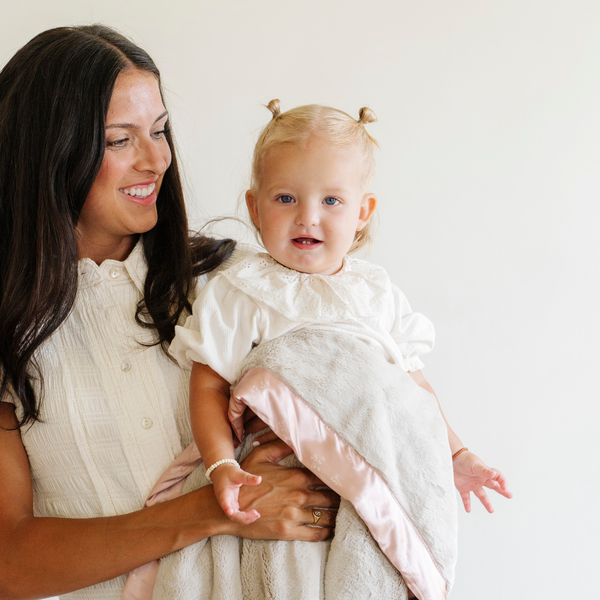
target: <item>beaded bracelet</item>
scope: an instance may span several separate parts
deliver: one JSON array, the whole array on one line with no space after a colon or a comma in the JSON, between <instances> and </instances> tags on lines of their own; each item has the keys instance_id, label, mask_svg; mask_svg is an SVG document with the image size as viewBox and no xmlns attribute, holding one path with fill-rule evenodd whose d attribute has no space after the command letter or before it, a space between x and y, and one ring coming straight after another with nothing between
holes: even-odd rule
<instances>
[{"instance_id":1,"label":"beaded bracelet","mask_svg":"<svg viewBox=\"0 0 600 600\"><path fill-rule=\"evenodd\" d=\"M226 459L222 459L214 463L207 469L205 474L208 481L212 483L210 476L213 471L219 466L223 464L229 463L234 464L238 467L240 466L238 462L235 459L227 458Z\"/></svg>"},{"instance_id":2,"label":"beaded bracelet","mask_svg":"<svg viewBox=\"0 0 600 600\"><path fill-rule=\"evenodd\" d=\"M461 454L466 451L468 451L468 447L464 447L460 449L452 455L452 459L453 461Z\"/></svg>"}]
</instances>

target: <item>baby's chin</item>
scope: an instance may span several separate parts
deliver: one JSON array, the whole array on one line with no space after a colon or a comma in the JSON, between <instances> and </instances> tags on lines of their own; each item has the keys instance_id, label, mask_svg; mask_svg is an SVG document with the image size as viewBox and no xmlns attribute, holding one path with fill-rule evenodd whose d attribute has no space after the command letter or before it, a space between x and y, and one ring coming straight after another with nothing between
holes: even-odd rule
<instances>
[{"instance_id":1,"label":"baby's chin","mask_svg":"<svg viewBox=\"0 0 600 600\"><path fill-rule=\"evenodd\" d=\"M318 265L313 266L283 258L279 258L271 254L271 257L282 266L300 273L326 276L338 273L343 268L343 258L338 261L332 266L326 266Z\"/></svg>"}]
</instances>

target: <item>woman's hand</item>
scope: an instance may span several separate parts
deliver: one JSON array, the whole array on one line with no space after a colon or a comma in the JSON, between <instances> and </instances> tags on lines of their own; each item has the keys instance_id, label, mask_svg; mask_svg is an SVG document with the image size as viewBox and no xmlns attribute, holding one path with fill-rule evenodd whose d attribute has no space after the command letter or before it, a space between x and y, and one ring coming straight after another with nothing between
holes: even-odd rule
<instances>
[{"instance_id":1,"label":"woman's hand","mask_svg":"<svg viewBox=\"0 0 600 600\"><path fill-rule=\"evenodd\" d=\"M455 485L461 496L466 512L471 512L471 504L470 493L473 492L490 514L495 511L484 487L488 488L507 498L512 498L512 493L508 490L505 476L499 470L488 467L479 457L469 451L464 451L453 462Z\"/></svg>"},{"instance_id":2,"label":"woman's hand","mask_svg":"<svg viewBox=\"0 0 600 600\"><path fill-rule=\"evenodd\" d=\"M281 460L293 452L281 439L265 442L266 433L261 439L261 445L251 452L241 465L245 471L262 477L261 484L252 487L242 486L239 496L240 509L244 511L256 509L262 517L250 525L240 526L231 522L232 534L251 539L269 539L311 541L322 541L331 536L335 522L336 510L339 505L339 497L329 489L315 489L323 487L323 483L307 469L284 467L276 464ZM330 509L322 511L318 527L306 527L313 524L313 508Z\"/></svg>"}]
</instances>

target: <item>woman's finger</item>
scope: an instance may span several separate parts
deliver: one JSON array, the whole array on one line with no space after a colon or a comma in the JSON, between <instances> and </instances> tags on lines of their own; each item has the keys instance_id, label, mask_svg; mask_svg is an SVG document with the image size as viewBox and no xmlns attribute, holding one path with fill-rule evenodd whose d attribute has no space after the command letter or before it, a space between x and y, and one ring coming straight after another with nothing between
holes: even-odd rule
<instances>
[{"instance_id":1,"label":"woman's finger","mask_svg":"<svg viewBox=\"0 0 600 600\"><path fill-rule=\"evenodd\" d=\"M316 506L332 509L338 509L340 502L340 497L334 492L328 489L323 490L312 490L307 493L305 502L303 504L303 508L310 509Z\"/></svg>"},{"instance_id":2,"label":"woman's finger","mask_svg":"<svg viewBox=\"0 0 600 600\"><path fill-rule=\"evenodd\" d=\"M262 431L268 428L268 426L262 420L255 416L246 421L244 425L244 430L245 428L246 433L257 433Z\"/></svg>"},{"instance_id":3,"label":"woman's finger","mask_svg":"<svg viewBox=\"0 0 600 600\"><path fill-rule=\"evenodd\" d=\"M278 439L278 436L271 430L258 436L253 440L253 445L257 446Z\"/></svg>"},{"instance_id":4,"label":"woman's finger","mask_svg":"<svg viewBox=\"0 0 600 600\"><path fill-rule=\"evenodd\" d=\"M311 509L303 511L303 524L307 526L322 527L330 528L334 526L337 514L336 511L313 507Z\"/></svg>"},{"instance_id":5,"label":"woman's finger","mask_svg":"<svg viewBox=\"0 0 600 600\"><path fill-rule=\"evenodd\" d=\"M288 538L292 540L317 542L320 541L324 541L330 538L333 534L333 528L329 527L308 527L303 525L294 528L293 534Z\"/></svg>"},{"instance_id":6,"label":"woman's finger","mask_svg":"<svg viewBox=\"0 0 600 600\"><path fill-rule=\"evenodd\" d=\"M251 470L251 465L267 462L275 464L292 453L292 449L279 439L275 440L261 445L254 449L242 463L244 470Z\"/></svg>"}]
</instances>

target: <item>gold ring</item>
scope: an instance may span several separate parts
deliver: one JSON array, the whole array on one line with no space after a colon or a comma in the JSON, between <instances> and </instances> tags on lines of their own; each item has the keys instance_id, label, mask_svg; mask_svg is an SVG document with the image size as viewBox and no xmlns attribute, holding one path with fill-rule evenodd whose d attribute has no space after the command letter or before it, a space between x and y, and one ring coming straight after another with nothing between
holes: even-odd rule
<instances>
[{"instance_id":1,"label":"gold ring","mask_svg":"<svg viewBox=\"0 0 600 600\"><path fill-rule=\"evenodd\" d=\"M320 510L312 509L313 521L313 525L317 525L322 515L322 513Z\"/></svg>"}]
</instances>

